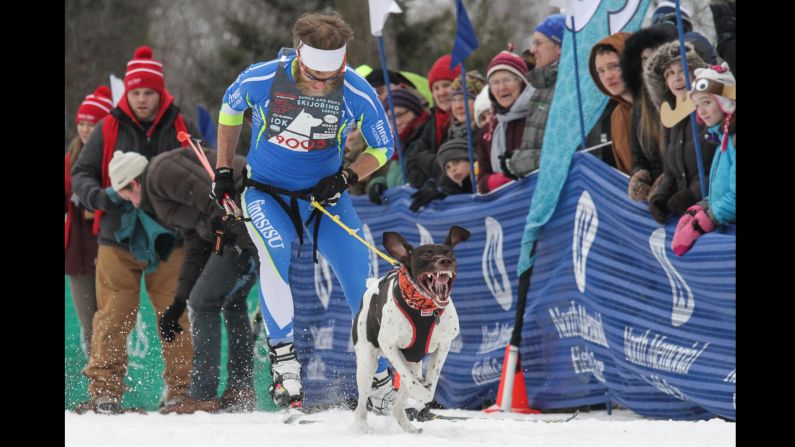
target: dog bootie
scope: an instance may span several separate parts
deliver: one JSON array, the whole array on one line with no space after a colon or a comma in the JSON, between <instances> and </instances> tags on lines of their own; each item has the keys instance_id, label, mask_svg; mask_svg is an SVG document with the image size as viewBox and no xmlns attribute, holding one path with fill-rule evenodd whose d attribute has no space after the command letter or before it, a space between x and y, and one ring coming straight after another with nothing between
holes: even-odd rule
<instances>
[{"instance_id":1,"label":"dog bootie","mask_svg":"<svg viewBox=\"0 0 795 447\"><path fill-rule=\"evenodd\" d=\"M283 407L292 406L303 401L303 389L301 381L301 366L298 360L293 343L282 343L275 346L269 346L269 357L271 364L272 379L273 383L269 388L270 395L276 404Z\"/></svg>"},{"instance_id":2,"label":"dog bootie","mask_svg":"<svg viewBox=\"0 0 795 447\"><path fill-rule=\"evenodd\" d=\"M372 390L367 402L367 409L379 415L387 415L395 403L397 396L397 392L392 385L392 376L388 369L376 374L373 379L372 386Z\"/></svg>"}]
</instances>

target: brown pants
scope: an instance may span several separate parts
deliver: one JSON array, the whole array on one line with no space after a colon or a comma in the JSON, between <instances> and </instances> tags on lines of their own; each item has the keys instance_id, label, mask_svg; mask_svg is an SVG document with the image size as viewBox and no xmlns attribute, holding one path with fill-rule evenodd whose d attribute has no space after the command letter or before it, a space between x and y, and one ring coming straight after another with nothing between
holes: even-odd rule
<instances>
[{"instance_id":1,"label":"brown pants","mask_svg":"<svg viewBox=\"0 0 795 447\"><path fill-rule=\"evenodd\" d=\"M93 321L93 333L91 354L84 373L89 379L89 394L92 399L102 395L114 397L121 399L126 389L124 379L128 363L127 338L135 326L140 302L141 277L145 264L136 260L128 250L112 246L99 245L96 270L96 285L97 309ZM166 342L161 337L162 353L165 363L164 379L167 389L166 399L187 394L191 379L192 351L188 314L186 310L178 321L184 331L172 343ZM161 261L156 270L145 275L146 287L158 321L163 312L173 302L179 274L185 251L181 246L173 252L165 263ZM158 327L155 320L154 327Z\"/></svg>"}]
</instances>

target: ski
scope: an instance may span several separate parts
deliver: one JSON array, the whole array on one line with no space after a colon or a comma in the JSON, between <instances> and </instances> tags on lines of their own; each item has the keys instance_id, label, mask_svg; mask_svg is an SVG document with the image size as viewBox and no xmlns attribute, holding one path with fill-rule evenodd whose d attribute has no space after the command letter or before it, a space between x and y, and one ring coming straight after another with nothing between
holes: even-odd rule
<instances>
[{"instance_id":1,"label":"ski","mask_svg":"<svg viewBox=\"0 0 795 447\"><path fill-rule=\"evenodd\" d=\"M295 424L293 423L305 424L317 422L321 422L318 420L307 420L303 417L322 412L329 408L316 407L314 408L307 408L300 406L291 406L286 409L282 422L286 424Z\"/></svg>"},{"instance_id":2,"label":"ski","mask_svg":"<svg viewBox=\"0 0 795 447\"><path fill-rule=\"evenodd\" d=\"M568 422L576 418L580 414L579 410L575 410L572 414L564 418L550 419L515 419L475 416L448 416L434 413L430 413L429 417L422 420L417 420L417 422L424 422L434 420L442 420L456 422L474 419L485 419L508 420L524 421L550 423L561 423ZM305 416L313 414L318 412L309 412L300 409L296 412L291 413L282 421L287 424L293 424L297 423L302 425L322 422L321 420L313 419L304 419Z\"/></svg>"},{"instance_id":3,"label":"ski","mask_svg":"<svg viewBox=\"0 0 795 447\"><path fill-rule=\"evenodd\" d=\"M473 419L484 419L509 420L539 422L550 423L561 423L571 421L579 415L579 410L575 410L575 412L565 418L553 419L514 419L494 417L474 416L449 416L432 413L430 417L426 420L438 420L461 421Z\"/></svg>"}]
</instances>

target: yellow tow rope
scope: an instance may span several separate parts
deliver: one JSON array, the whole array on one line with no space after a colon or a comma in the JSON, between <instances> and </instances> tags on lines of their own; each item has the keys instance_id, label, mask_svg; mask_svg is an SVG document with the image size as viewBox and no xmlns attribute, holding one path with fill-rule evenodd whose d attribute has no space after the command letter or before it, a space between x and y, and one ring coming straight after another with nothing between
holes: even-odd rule
<instances>
[{"instance_id":1,"label":"yellow tow rope","mask_svg":"<svg viewBox=\"0 0 795 447\"><path fill-rule=\"evenodd\" d=\"M330 218L351 235L357 239L377 254L382 258L388 262L393 265L399 265L398 261L388 256L380 251L358 235L357 235L355 231L350 228L343 223L341 221L338 216L335 216L331 214L321 205L316 201L312 201L311 205L315 207Z\"/></svg>"}]
</instances>

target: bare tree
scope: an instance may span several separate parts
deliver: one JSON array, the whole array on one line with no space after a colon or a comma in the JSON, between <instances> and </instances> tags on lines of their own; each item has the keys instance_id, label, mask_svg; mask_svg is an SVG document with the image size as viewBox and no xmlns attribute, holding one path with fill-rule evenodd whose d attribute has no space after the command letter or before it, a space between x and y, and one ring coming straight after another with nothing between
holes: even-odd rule
<instances>
[{"instance_id":1,"label":"bare tree","mask_svg":"<svg viewBox=\"0 0 795 447\"><path fill-rule=\"evenodd\" d=\"M67 125L65 135L67 142L77 134L72 120L77 109L85 96L93 92L99 84L109 84L109 74L114 73L118 76L123 76L126 69L126 62L132 58L135 49L142 44L148 43L147 39L150 21L150 13L157 0L141 0L134 2L123 0L65 0L65 111Z\"/></svg>"}]
</instances>

